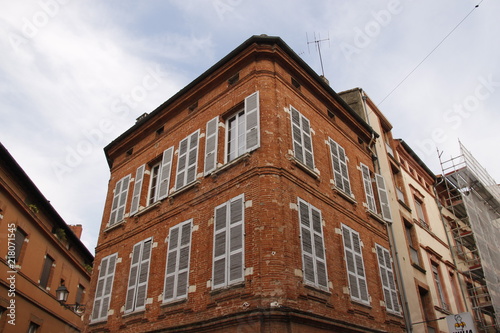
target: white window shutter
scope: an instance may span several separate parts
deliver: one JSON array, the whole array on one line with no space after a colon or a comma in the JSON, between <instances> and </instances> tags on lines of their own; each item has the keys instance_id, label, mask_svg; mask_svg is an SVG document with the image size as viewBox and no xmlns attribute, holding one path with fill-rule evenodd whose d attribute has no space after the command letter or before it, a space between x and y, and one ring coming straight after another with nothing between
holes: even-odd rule
<instances>
[{"instance_id":1,"label":"white window shutter","mask_svg":"<svg viewBox=\"0 0 500 333\"><path fill-rule=\"evenodd\" d=\"M137 169L136 173L133 192L131 207L130 214L135 214L139 209L140 203L140 199L142 187L145 165L142 165Z\"/></svg>"},{"instance_id":2,"label":"white window shutter","mask_svg":"<svg viewBox=\"0 0 500 333\"><path fill-rule=\"evenodd\" d=\"M226 250L227 226L228 204L226 203L215 208L214 238L213 263L213 275L212 284L213 288L217 288L226 285L226 274L227 248Z\"/></svg>"},{"instance_id":3,"label":"white window shutter","mask_svg":"<svg viewBox=\"0 0 500 333\"><path fill-rule=\"evenodd\" d=\"M349 286L351 294L351 298L362 303L369 304L369 298L362 254L360 238L358 233L345 225L342 225L342 230L344 245L344 250L348 276Z\"/></svg>"},{"instance_id":4,"label":"white window shutter","mask_svg":"<svg viewBox=\"0 0 500 333\"><path fill-rule=\"evenodd\" d=\"M376 243L376 249L382 284L385 302L387 311L400 314L400 310L397 292L392 266L392 264L389 251Z\"/></svg>"},{"instance_id":5,"label":"white window shutter","mask_svg":"<svg viewBox=\"0 0 500 333\"><path fill-rule=\"evenodd\" d=\"M127 199L129 185L130 179L130 175L127 176L118 181L116 185L115 190L110 219L109 224L110 226L114 224L123 220L125 212L125 207Z\"/></svg>"},{"instance_id":6,"label":"white window shutter","mask_svg":"<svg viewBox=\"0 0 500 333\"><path fill-rule=\"evenodd\" d=\"M379 174L375 174L375 176L380 202L382 215L385 221L391 222L392 220L392 216L389 203L389 199L388 195L387 190L383 176Z\"/></svg>"},{"instance_id":7,"label":"white window shutter","mask_svg":"<svg viewBox=\"0 0 500 333\"><path fill-rule=\"evenodd\" d=\"M191 241L192 220L189 220L171 228L169 234L169 240L167 258L165 285L163 300L166 302L187 297L189 274L189 264Z\"/></svg>"},{"instance_id":8,"label":"white window shutter","mask_svg":"<svg viewBox=\"0 0 500 333\"><path fill-rule=\"evenodd\" d=\"M321 212L317 209L303 200L299 199L298 205L299 209L299 215L301 235L302 255L304 276L305 282L324 289L328 288L328 283L323 235L322 228L322 223Z\"/></svg>"},{"instance_id":9,"label":"white window shutter","mask_svg":"<svg viewBox=\"0 0 500 333\"><path fill-rule=\"evenodd\" d=\"M240 195L219 206L215 210L213 264L213 289L222 287L245 280L244 279L244 196Z\"/></svg>"},{"instance_id":10,"label":"white window shutter","mask_svg":"<svg viewBox=\"0 0 500 333\"><path fill-rule=\"evenodd\" d=\"M135 310L144 308L147 296L147 288L149 276L150 258L151 254L152 242L152 238L143 242L141 252L141 257L138 274L137 289L137 294L136 299Z\"/></svg>"},{"instance_id":11,"label":"white window shutter","mask_svg":"<svg viewBox=\"0 0 500 333\"><path fill-rule=\"evenodd\" d=\"M314 162L312 142L310 125L309 120L305 117L297 110L292 106L290 106L292 123L292 130L293 142L294 154L295 158L304 164L309 168L314 169Z\"/></svg>"},{"instance_id":12,"label":"white window shutter","mask_svg":"<svg viewBox=\"0 0 500 333\"><path fill-rule=\"evenodd\" d=\"M133 248L132 257L129 276L127 288L125 308L125 312L133 311L134 307L138 277L139 268L140 262L141 243L136 243Z\"/></svg>"},{"instance_id":13,"label":"white window shutter","mask_svg":"<svg viewBox=\"0 0 500 333\"><path fill-rule=\"evenodd\" d=\"M216 169L217 163L217 157L218 135L218 123L219 121L217 116L211 120L207 122L206 129L205 154L205 159L204 174L206 175Z\"/></svg>"},{"instance_id":14,"label":"white window shutter","mask_svg":"<svg viewBox=\"0 0 500 333\"><path fill-rule=\"evenodd\" d=\"M170 147L163 152L162 160L161 165L159 171L157 189L156 193L157 197L156 200L162 199L168 196L168 194L170 183L171 168L172 164L173 151L174 147Z\"/></svg>"},{"instance_id":15,"label":"white window shutter","mask_svg":"<svg viewBox=\"0 0 500 333\"><path fill-rule=\"evenodd\" d=\"M254 150L260 146L260 134L259 125L260 121L259 106L259 91L258 91L250 95L245 98L245 110L246 136L246 151L248 152Z\"/></svg>"},{"instance_id":16,"label":"white window shutter","mask_svg":"<svg viewBox=\"0 0 500 333\"><path fill-rule=\"evenodd\" d=\"M92 319L93 321L106 319L109 308L110 301L114 277L117 254L116 253L102 259L100 268L94 301L92 315Z\"/></svg>"},{"instance_id":17,"label":"white window shutter","mask_svg":"<svg viewBox=\"0 0 500 333\"><path fill-rule=\"evenodd\" d=\"M349 178L346 157L344 148L337 144L334 140L330 139L330 148L334 173L334 178L335 186L350 195L351 191Z\"/></svg>"},{"instance_id":18,"label":"white window shutter","mask_svg":"<svg viewBox=\"0 0 500 333\"><path fill-rule=\"evenodd\" d=\"M366 201L368 208L371 212L375 213L377 212L376 208L374 195L373 190L369 168L364 164L360 163L363 178L363 182L365 191Z\"/></svg>"},{"instance_id":19,"label":"white window shutter","mask_svg":"<svg viewBox=\"0 0 500 333\"><path fill-rule=\"evenodd\" d=\"M244 232L243 228L244 214L244 207L243 197L241 196L230 201L229 220L229 242L228 246L229 252L229 265L228 267L229 271L228 282L229 284L241 281L243 280L243 266L244 262L243 255L243 244Z\"/></svg>"},{"instance_id":20,"label":"white window shutter","mask_svg":"<svg viewBox=\"0 0 500 333\"><path fill-rule=\"evenodd\" d=\"M177 170L176 185L176 189L179 189L192 182L196 179L197 167L198 151L199 135L199 131L196 131L186 138L181 141L179 147L178 165Z\"/></svg>"}]
</instances>

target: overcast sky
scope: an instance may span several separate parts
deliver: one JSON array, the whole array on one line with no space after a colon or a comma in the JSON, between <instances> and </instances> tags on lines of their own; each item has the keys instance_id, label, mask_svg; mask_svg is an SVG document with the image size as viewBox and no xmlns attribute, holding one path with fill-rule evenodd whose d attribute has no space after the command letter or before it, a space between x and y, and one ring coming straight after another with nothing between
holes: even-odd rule
<instances>
[{"instance_id":1,"label":"overcast sky","mask_svg":"<svg viewBox=\"0 0 500 333\"><path fill-rule=\"evenodd\" d=\"M92 253L97 242L109 177L109 170L102 148L134 124L139 115L151 111L252 35L259 34L279 36L316 71L321 74L319 57L314 44L307 44L315 39L329 39L321 43L324 72L336 92L362 87L394 126L394 137L403 138L435 173L441 173L436 147L442 151L445 159L459 154L458 138L496 180L500 181L500 161L498 145L500 140L500 19L500 2L491 0L351 1L329 0L300 1L200 0L142 1L105 1L39 0L7 2L0 13L0 140L68 224L82 224L84 228L82 240Z\"/></svg>"}]
</instances>

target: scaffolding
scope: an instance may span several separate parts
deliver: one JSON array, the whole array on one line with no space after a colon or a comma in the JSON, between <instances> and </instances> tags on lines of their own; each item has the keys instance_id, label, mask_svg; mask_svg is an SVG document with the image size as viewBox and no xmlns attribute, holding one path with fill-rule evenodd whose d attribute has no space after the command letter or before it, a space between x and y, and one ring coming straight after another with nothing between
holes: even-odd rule
<instances>
[{"instance_id":1,"label":"scaffolding","mask_svg":"<svg viewBox=\"0 0 500 333\"><path fill-rule=\"evenodd\" d=\"M449 229L455 241L453 253L456 257L459 269L464 277L464 286L466 287L478 329L483 332L500 332L500 187L464 146L460 143L460 155L445 161L441 159L442 152L439 156L443 176L444 192L440 195L445 198L445 206L451 213L453 218L448 221Z\"/></svg>"}]
</instances>

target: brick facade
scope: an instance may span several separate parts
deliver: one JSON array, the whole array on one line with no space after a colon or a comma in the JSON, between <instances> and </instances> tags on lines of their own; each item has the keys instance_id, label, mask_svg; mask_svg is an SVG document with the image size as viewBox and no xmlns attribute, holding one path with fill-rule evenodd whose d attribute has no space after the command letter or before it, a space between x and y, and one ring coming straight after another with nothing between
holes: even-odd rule
<instances>
[{"instance_id":1,"label":"brick facade","mask_svg":"<svg viewBox=\"0 0 500 333\"><path fill-rule=\"evenodd\" d=\"M88 312L93 318L86 318L89 332L181 331L186 332L285 332L398 332L403 330L402 314L387 312L376 247L390 248L376 187L372 184L377 212L368 212L361 165L366 165L372 174L374 170L370 148L377 135L358 115L279 38L255 35L247 41L105 148L111 171L111 175L96 254L91 297L96 300ZM350 286L344 242L346 230L353 230L360 236L358 260L359 290L367 290L366 300L353 298L354 287ZM329 138L345 150L347 171L352 195L336 188ZM216 169L205 174L207 138L214 133L207 131L207 123L218 116ZM170 301L164 301L166 275L170 271L176 288ZM160 188L169 177L168 192L151 199L152 177ZM191 229L176 240L172 228L187 221ZM151 246L143 244L137 258L134 246L151 237ZM102 266L103 258L113 283L106 282ZM298 114L301 120L294 134L291 117ZM178 187L183 169L178 166L185 165L185 186ZM228 156L228 146L236 147L238 157ZM134 199L139 206L137 213L130 214ZM172 261L177 245L180 261ZM252 119L256 100L258 117ZM137 284L130 278L132 271L137 275ZM213 261L224 264L215 270ZM144 300L141 286L147 286ZM240 234L237 227L241 223L244 233ZM144 173L136 172L143 165Z\"/></svg>"}]
</instances>

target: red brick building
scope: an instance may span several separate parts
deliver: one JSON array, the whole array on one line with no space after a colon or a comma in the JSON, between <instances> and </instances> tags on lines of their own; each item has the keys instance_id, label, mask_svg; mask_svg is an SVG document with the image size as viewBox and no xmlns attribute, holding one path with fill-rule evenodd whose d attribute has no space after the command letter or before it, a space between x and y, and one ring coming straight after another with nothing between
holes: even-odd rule
<instances>
[{"instance_id":1,"label":"red brick building","mask_svg":"<svg viewBox=\"0 0 500 333\"><path fill-rule=\"evenodd\" d=\"M404 326L395 283L385 222L381 213L386 202L381 176L377 178L380 187L375 186L371 148L378 134L278 37L253 36L154 111L138 119L137 123L104 149L112 172L96 254L96 263L91 284L92 303L87 321L89 332L328 332L400 332Z\"/></svg>"}]
</instances>

